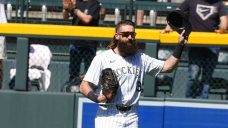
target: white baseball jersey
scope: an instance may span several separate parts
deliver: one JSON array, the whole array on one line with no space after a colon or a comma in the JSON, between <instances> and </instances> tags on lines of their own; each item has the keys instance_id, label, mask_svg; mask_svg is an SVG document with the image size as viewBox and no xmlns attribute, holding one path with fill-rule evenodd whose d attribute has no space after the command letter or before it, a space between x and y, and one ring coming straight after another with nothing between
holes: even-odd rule
<instances>
[{"instance_id":1,"label":"white baseball jersey","mask_svg":"<svg viewBox=\"0 0 228 128\"><path fill-rule=\"evenodd\" d=\"M164 61L158 60L147 55L143 53L137 52L134 56L123 58L123 57L119 55L114 53L114 51L110 49L110 50L105 51L98 55L94 57L94 58L84 78L84 80L92 83L95 85L99 85L99 82L102 70L106 68L111 68L115 73L117 77L120 86L118 89L117 94L111 102L117 104L132 105L136 105L138 102L141 92L143 80L143 75L144 77L145 73L149 73L156 75L161 71L164 65Z\"/></svg>"}]
</instances>

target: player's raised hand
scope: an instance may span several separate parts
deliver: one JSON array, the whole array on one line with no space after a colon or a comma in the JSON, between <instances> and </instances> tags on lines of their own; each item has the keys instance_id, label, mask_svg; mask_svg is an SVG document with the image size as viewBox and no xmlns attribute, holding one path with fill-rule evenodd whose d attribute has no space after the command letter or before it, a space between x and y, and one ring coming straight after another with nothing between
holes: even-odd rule
<instances>
[{"instance_id":1,"label":"player's raised hand","mask_svg":"<svg viewBox=\"0 0 228 128\"><path fill-rule=\"evenodd\" d=\"M183 36L185 32L185 30L183 30L181 34L180 34L178 38L178 42L183 44L187 44L188 40L188 37L185 37Z\"/></svg>"}]
</instances>

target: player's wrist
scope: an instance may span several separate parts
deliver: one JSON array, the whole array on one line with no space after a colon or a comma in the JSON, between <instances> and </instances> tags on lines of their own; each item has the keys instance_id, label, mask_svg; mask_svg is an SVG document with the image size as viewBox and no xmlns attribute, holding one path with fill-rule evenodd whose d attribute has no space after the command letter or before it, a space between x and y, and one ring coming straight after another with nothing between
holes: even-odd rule
<instances>
[{"instance_id":1,"label":"player's wrist","mask_svg":"<svg viewBox=\"0 0 228 128\"><path fill-rule=\"evenodd\" d=\"M173 56L178 59L182 58L181 57L182 52L185 46L185 44L181 42L177 44L175 49L173 53Z\"/></svg>"},{"instance_id":2,"label":"player's wrist","mask_svg":"<svg viewBox=\"0 0 228 128\"><path fill-rule=\"evenodd\" d=\"M90 91L87 95L88 98L96 103L99 103L98 99L98 95L93 92L95 91Z\"/></svg>"}]
</instances>

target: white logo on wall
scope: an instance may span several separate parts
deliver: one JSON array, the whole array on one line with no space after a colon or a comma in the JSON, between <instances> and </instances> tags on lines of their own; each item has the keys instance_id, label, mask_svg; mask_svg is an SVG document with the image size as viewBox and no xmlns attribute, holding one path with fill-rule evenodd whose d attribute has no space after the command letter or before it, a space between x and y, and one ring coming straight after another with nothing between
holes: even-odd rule
<instances>
[{"instance_id":1,"label":"white logo on wall","mask_svg":"<svg viewBox=\"0 0 228 128\"><path fill-rule=\"evenodd\" d=\"M215 11L216 13L216 8L212 6L202 5L198 4L196 9L196 13L204 20L208 19L208 17L210 17Z\"/></svg>"}]
</instances>

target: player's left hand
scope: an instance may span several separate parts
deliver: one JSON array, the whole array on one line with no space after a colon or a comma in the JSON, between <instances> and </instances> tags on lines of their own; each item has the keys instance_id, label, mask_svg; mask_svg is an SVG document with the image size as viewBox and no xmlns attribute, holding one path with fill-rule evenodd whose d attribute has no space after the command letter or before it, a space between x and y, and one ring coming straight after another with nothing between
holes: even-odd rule
<instances>
[{"instance_id":1,"label":"player's left hand","mask_svg":"<svg viewBox=\"0 0 228 128\"><path fill-rule=\"evenodd\" d=\"M98 95L98 99L97 97L98 103L106 103L107 101L106 97L102 94Z\"/></svg>"}]
</instances>

